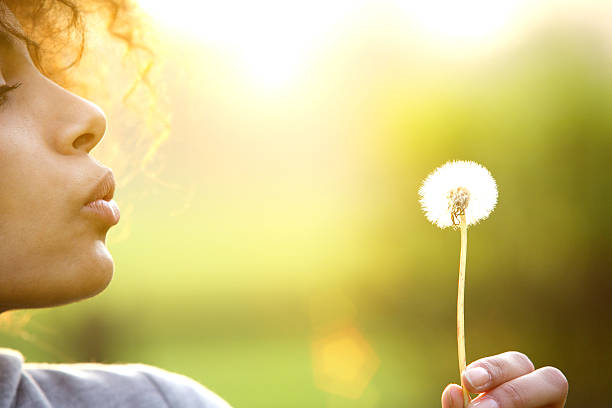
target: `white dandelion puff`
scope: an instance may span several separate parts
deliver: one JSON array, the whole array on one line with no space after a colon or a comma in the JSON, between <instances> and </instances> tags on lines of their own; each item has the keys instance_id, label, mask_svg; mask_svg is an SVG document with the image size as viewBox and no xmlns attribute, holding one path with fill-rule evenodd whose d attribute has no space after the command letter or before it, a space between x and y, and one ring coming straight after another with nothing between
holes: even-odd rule
<instances>
[{"instance_id":1,"label":"white dandelion puff","mask_svg":"<svg viewBox=\"0 0 612 408\"><path fill-rule=\"evenodd\" d=\"M490 172L484 167L472 161L450 161L436 169L426 178L419 190L420 202L428 220L441 228L446 228L452 226L460 226L460 215L464 213L467 226L472 225L483 219L487 218L496 205L498 195L496 183Z\"/></svg>"},{"instance_id":2,"label":"white dandelion puff","mask_svg":"<svg viewBox=\"0 0 612 408\"><path fill-rule=\"evenodd\" d=\"M464 317L464 296L467 244L467 227L489 216L496 204L498 195L496 183L488 170L482 166L472 161L450 161L433 171L425 180L419 190L420 202L427 218L438 227L443 228L451 226L460 228L461 238L457 306L457 336L459 368L464 401L463 406L467 408L471 400L468 392L463 382L463 376L466 366Z\"/></svg>"}]
</instances>

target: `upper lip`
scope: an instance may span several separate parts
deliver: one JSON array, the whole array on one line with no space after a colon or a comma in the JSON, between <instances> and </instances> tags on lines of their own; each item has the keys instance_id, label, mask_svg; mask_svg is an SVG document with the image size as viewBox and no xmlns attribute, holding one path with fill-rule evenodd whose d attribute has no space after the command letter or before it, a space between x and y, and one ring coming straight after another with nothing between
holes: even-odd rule
<instances>
[{"instance_id":1,"label":"upper lip","mask_svg":"<svg viewBox=\"0 0 612 408\"><path fill-rule=\"evenodd\" d=\"M108 169L104 175L95 186L92 190L86 203L85 204L101 199L106 201L110 201L113 197L115 188L115 183L114 176L112 170Z\"/></svg>"}]
</instances>

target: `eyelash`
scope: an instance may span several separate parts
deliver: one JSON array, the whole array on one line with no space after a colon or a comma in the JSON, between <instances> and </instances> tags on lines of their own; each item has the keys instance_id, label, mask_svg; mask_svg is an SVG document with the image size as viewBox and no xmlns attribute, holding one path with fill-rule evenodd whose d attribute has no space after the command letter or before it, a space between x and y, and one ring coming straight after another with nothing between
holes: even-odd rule
<instances>
[{"instance_id":1,"label":"eyelash","mask_svg":"<svg viewBox=\"0 0 612 408\"><path fill-rule=\"evenodd\" d=\"M20 85L21 87L21 83L16 83L12 85L6 85L0 86L0 105L1 105L5 102L7 97L6 94L11 91L17 89Z\"/></svg>"}]
</instances>

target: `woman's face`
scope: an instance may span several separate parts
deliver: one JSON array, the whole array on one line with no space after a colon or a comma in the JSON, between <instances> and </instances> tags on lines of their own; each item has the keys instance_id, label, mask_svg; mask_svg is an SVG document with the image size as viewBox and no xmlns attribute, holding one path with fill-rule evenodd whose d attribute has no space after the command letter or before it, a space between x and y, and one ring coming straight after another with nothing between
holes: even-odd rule
<instances>
[{"instance_id":1,"label":"woman's face","mask_svg":"<svg viewBox=\"0 0 612 408\"><path fill-rule=\"evenodd\" d=\"M115 185L110 171L88 154L102 139L106 126L105 116L97 106L65 90L41 74L33 64L24 43L0 29L0 310L28 307L40 307L65 303L95 295L107 286L112 276L114 267L112 258L105 245L106 234L109 228L118 222L119 214L114 201L109 203ZM83 206L96 198L105 198L89 206ZM19 83L17 89L6 88Z\"/></svg>"}]
</instances>

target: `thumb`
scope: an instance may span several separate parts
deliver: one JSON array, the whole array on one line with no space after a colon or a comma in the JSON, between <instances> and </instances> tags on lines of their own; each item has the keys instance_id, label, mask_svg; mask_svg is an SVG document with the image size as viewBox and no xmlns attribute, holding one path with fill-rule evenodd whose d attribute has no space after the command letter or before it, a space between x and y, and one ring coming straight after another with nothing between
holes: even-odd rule
<instances>
[{"instance_id":1,"label":"thumb","mask_svg":"<svg viewBox=\"0 0 612 408\"><path fill-rule=\"evenodd\" d=\"M463 396L462 389L459 385L455 384L449 384L444 390L441 398L442 408L463 408Z\"/></svg>"}]
</instances>

